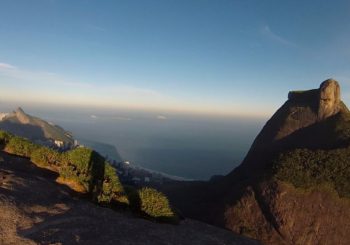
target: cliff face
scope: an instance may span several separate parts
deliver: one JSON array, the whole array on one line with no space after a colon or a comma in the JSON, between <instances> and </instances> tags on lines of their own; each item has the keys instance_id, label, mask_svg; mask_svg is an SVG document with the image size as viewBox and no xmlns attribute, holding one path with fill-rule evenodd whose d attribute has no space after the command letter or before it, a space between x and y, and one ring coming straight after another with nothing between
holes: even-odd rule
<instances>
[{"instance_id":1,"label":"cliff face","mask_svg":"<svg viewBox=\"0 0 350 245\"><path fill-rule=\"evenodd\" d=\"M340 86L335 80L327 80L317 89L305 91L294 91L289 93L287 102L279 109L266 124L258 135L241 165L226 176L221 180L184 186L179 192L174 188L169 190L169 194L185 214L229 229L234 232L255 238L267 244L350 244L350 113L340 98ZM180 204L182 199L193 200L194 205Z\"/></svg>"},{"instance_id":2,"label":"cliff face","mask_svg":"<svg viewBox=\"0 0 350 245\"><path fill-rule=\"evenodd\" d=\"M349 111L340 98L340 87L337 81L329 79L321 83L319 89L315 89L304 91L293 91L289 92L287 101L280 107L263 128L254 141L247 155L242 163L241 168L248 167L248 168L255 167L260 169L265 166L265 160L268 162L272 154L288 149L307 147L314 148L335 147L342 143L337 139L332 139L333 129L326 122L334 120L334 117L338 115L347 115Z\"/></svg>"}]
</instances>

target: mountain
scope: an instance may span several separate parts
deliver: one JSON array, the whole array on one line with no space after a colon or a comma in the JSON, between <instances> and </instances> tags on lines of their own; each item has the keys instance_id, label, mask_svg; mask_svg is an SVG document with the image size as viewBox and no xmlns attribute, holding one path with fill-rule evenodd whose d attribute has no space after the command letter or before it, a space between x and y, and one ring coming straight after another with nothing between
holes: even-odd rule
<instances>
[{"instance_id":1,"label":"mountain","mask_svg":"<svg viewBox=\"0 0 350 245\"><path fill-rule=\"evenodd\" d=\"M199 245L206 244L259 245L257 241L232 234L231 232L196 221L189 219L183 220L177 225L158 223L140 218L124 210L117 211L99 206L90 202L85 198L81 198L80 194L62 184L57 183L58 173L44 168L39 168L28 159L0 152L0 244L117 244L124 245L131 244L135 245L142 244L184 244Z\"/></svg>"},{"instance_id":2,"label":"mountain","mask_svg":"<svg viewBox=\"0 0 350 245\"><path fill-rule=\"evenodd\" d=\"M74 140L71 134L60 127L51 123L45 121L39 118L26 114L20 107L11 113L0 113L0 129L7 131L19 136L27 138L35 142L46 144L54 144L56 140L56 142L59 146L63 146L68 147L74 145Z\"/></svg>"},{"instance_id":3,"label":"mountain","mask_svg":"<svg viewBox=\"0 0 350 245\"><path fill-rule=\"evenodd\" d=\"M215 225L224 227L234 232L255 238L267 244L350 244L350 113L346 106L341 100L340 87L337 81L330 79L323 82L318 89L288 92L288 99L266 124L256 138L243 162L235 169L225 177L208 182L177 183L164 188L170 198L185 215L208 222Z\"/></svg>"}]
</instances>

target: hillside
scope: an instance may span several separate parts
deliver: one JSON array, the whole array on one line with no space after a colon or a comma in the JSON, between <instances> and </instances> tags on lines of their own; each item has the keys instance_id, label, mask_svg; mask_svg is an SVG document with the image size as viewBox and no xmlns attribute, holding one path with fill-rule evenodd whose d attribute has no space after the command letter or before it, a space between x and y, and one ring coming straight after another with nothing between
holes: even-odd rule
<instances>
[{"instance_id":1,"label":"hillside","mask_svg":"<svg viewBox=\"0 0 350 245\"><path fill-rule=\"evenodd\" d=\"M0 129L7 131L19 136L24 137L36 142L46 144L54 144L54 140L61 141L66 147L70 146L74 144L74 140L71 134L60 127L52 124L41 119L27 114L20 107L11 113L2 113L0 117Z\"/></svg>"},{"instance_id":2,"label":"hillside","mask_svg":"<svg viewBox=\"0 0 350 245\"><path fill-rule=\"evenodd\" d=\"M350 112L341 100L339 83L334 80L327 80L321 84L320 88L307 91L294 91L289 93L287 102L279 109L266 124L256 138L242 164L222 179L206 182L185 183L169 186L165 189L173 202L187 215L231 230L240 234L255 238L267 244L350 244L350 236ZM189 200L186 204L181 200Z\"/></svg>"},{"instance_id":3,"label":"hillside","mask_svg":"<svg viewBox=\"0 0 350 245\"><path fill-rule=\"evenodd\" d=\"M89 201L89 196L84 193L74 191L60 180L58 172L39 167L28 159L6 153L0 151L0 244L125 244L238 244L259 244L258 242L235 235L230 232L196 221L188 219L183 220L177 225L156 222L141 218L126 209L115 210L96 205Z\"/></svg>"}]
</instances>

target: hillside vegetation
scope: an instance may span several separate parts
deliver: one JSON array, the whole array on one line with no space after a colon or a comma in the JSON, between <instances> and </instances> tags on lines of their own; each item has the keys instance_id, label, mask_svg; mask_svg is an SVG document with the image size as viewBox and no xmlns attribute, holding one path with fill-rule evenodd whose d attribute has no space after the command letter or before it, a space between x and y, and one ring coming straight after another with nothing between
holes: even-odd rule
<instances>
[{"instance_id":1,"label":"hillside vegetation","mask_svg":"<svg viewBox=\"0 0 350 245\"><path fill-rule=\"evenodd\" d=\"M291 183L296 187L303 188L310 188L324 185L325 184L330 184L332 188L334 188L340 196L350 198L350 161L349 163L350 155L350 147L332 150L319 150L297 149L281 154L275 162L275 177L279 180Z\"/></svg>"},{"instance_id":2,"label":"hillside vegetation","mask_svg":"<svg viewBox=\"0 0 350 245\"><path fill-rule=\"evenodd\" d=\"M319 186L326 185L336 190L340 197L350 197L350 148L349 144L350 138L350 114L346 109L336 115L321 122L317 125L304 130L302 134L312 135L322 135L322 138L318 136L317 141L314 140L312 149L302 148L292 149L281 153L273 161L273 175L279 180L291 183L296 187L305 189ZM317 149L317 145L322 146L328 146L324 149ZM306 145L304 140L300 145Z\"/></svg>"},{"instance_id":3,"label":"hillside vegetation","mask_svg":"<svg viewBox=\"0 0 350 245\"><path fill-rule=\"evenodd\" d=\"M117 175L115 168L111 165L99 154L91 149L82 147L61 153L55 150L33 143L28 140L0 130L0 143L1 149L9 153L19 156L29 158L32 162L41 167L46 167L54 170L58 172L61 178L68 182L72 182L79 186L86 193L92 201L102 205L114 208L127 208L145 217L159 221L177 222L177 217L170 205L166 196L154 189L149 188L145 189L137 190L129 186L126 188L122 185Z\"/></svg>"}]
</instances>

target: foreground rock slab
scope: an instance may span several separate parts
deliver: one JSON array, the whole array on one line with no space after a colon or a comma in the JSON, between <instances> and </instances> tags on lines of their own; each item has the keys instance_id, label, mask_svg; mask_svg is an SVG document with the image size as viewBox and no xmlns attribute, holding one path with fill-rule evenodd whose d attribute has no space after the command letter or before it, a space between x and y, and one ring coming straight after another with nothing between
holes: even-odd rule
<instances>
[{"instance_id":1,"label":"foreground rock slab","mask_svg":"<svg viewBox=\"0 0 350 245\"><path fill-rule=\"evenodd\" d=\"M97 206L76 196L68 187L56 183L57 174L51 171L38 168L27 160L0 152L0 200L0 244L121 244L126 244L189 244L193 245L218 244L238 244L247 245L259 244L258 242L236 235L228 231L189 219L184 220L178 225L160 224L138 218L129 213L123 212L117 212L110 209Z\"/></svg>"}]
</instances>

